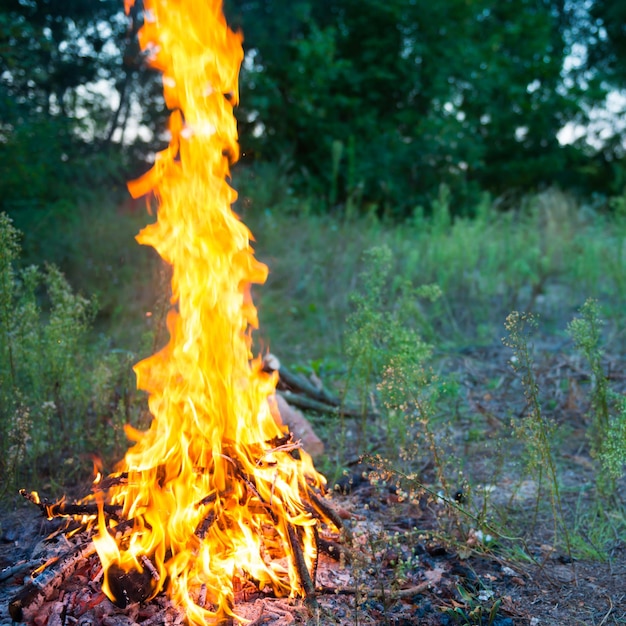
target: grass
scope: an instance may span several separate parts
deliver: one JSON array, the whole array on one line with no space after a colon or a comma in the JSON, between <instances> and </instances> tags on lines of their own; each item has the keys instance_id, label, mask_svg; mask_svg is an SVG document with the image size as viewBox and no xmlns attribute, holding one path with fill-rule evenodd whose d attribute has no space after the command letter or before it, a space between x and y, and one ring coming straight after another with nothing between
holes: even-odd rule
<instances>
[{"instance_id":1,"label":"grass","mask_svg":"<svg viewBox=\"0 0 626 626\"><path fill-rule=\"evenodd\" d=\"M465 543L479 532L529 556L527 548L511 538L529 536L528 495L537 502L530 512L556 542L565 538L568 552L603 559L611 542L626 537L625 506L618 493L625 459L626 405L622 390L607 388L605 353L618 354L626 347L626 213L605 211L551 189L523 200L518 207L504 212L486 198L473 212L476 217L451 220L450 199L444 189L428 212L419 206L405 223L389 223L372 215L317 212L314 199L295 199L279 170L269 168L261 174L243 171L235 181L241 196L236 207L256 237L257 256L271 268L268 282L253 292L262 325L255 338L257 351L272 350L289 368L316 374L337 392L364 409L361 421L310 415L329 448L317 466L331 478L340 476L348 461L366 453L380 480L392 482L405 499L428 497L448 506L440 526L450 539ZM96 293L103 307L90 335L79 337L72 348L86 378L74 384L80 412L72 414L76 434L95 426L95 432L75 443L81 454L103 447L108 467L120 452L119 438L107 431L107 423L118 433L124 419L141 420L143 397L127 392L133 380L128 363L164 343L161 320L167 303L166 271L131 239L144 217L117 207L104 207L100 212L82 211L74 235L82 252L63 268L84 293ZM37 420L32 406L12 396L13 421L54 426L55 416L41 411L51 400L37 392ZM505 319L524 319L524 311L535 314L539 330L514 340L512 353L502 346ZM597 477L607 470L612 478L582 491L571 482L571 460L585 456L587 475ZM16 477L38 481L40 450L30 458L24 448ZM551 360L563 352L569 359L556 378L549 369ZM496 365L522 359L523 379ZM49 321L45 306L31 324L46 327ZM564 419L568 403L577 404L576 419ZM416 470L428 461L435 467L423 477ZM9 315L18 306L4 301ZM523 453L536 453L526 465ZM365 417L373 408L380 418Z\"/></svg>"},{"instance_id":2,"label":"grass","mask_svg":"<svg viewBox=\"0 0 626 626\"><path fill-rule=\"evenodd\" d=\"M258 257L271 267L267 284L255 291L261 322L259 343L295 362L342 358L344 350L344 323L350 312L349 294L355 290L364 267L364 252L374 247L386 246L393 251L392 279L388 287L390 294L405 280L416 286L436 283L444 296L434 303L416 303L415 320L425 338L436 343L438 349L485 344L499 340L504 319L511 310L531 310L541 315L543 324L553 329L572 317L588 296L600 300L609 323L618 320L626 302L624 267L626 260L626 219L594 213L554 190L528 200L521 209L500 214L491 206L482 207L477 218L451 221L423 218L420 212L406 224L387 224L374 218L344 219L340 216L303 214L269 208L250 200L243 215L256 237ZM624 342L624 335L614 325L609 327L609 341Z\"/></svg>"}]
</instances>

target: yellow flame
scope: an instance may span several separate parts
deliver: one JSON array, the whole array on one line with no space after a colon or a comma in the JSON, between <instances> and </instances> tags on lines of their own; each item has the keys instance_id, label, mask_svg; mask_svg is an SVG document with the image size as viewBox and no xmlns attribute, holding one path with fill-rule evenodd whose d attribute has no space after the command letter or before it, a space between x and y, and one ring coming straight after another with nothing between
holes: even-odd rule
<instances>
[{"instance_id":1,"label":"yellow flame","mask_svg":"<svg viewBox=\"0 0 626 626\"><path fill-rule=\"evenodd\" d=\"M135 443L117 470L129 473L127 483L110 489L110 502L123 505L123 517L135 521L132 533L123 542L110 537L101 508L96 545L105 570L115 563L122 571L143 571L147 556L158 573L155 595L167 584L167 591L185 610L190 623L200 624L231 614L236 583L252 578L258 587L270 586L279 595L303 594L290 554L288 524L297 527L309 569L316 558L313 518L301 498L309 483L324 483L306 453L298 459L275 443L285 433L272 416L267 398L274 392L275 378L262 372L260 359L252 360L250 331L257 326L257 313L250 296L250 283L264 283L268 268L254 259L249 231L229 209L237 194L226 182L230 165L239 155L233 106L238 102L238 73L243 56L241 35L227 28L220 0L145 0L146 20L139 37L142 48L151 51L153 65L162 71L166 103L171 110L169 146L158 154L153 169L128 187L135 198L152 190L158 200L158 221L144 228L137 238L140 243L153 246L172 267L172 308L167 321L171 339L166 348L135 366L139 387L148 392L153 421L147 433L127 428L127 434ZM207 606L196 603L206 588ZM128 12L133 0L124 0Z\"/></svg>"}]
</instances>

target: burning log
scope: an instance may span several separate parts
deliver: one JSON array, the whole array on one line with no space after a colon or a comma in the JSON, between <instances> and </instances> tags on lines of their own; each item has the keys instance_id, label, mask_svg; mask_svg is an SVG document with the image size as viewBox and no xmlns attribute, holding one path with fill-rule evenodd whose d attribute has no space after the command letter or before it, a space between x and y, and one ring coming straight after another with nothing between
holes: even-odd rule
<instances>
[{"instance_id":1,"label":"burning log","mask_svg":"<svg viewBox=\"0 0 626 626\"><path fill-rule=\"evenodd\" d=\"M40 499L37 492L28 492L23 488L19 492L25 499L38 506L44 515L49 519L56 517L71 517L90 516L94 517L98 515L98 505L94 502L86 502L72 503L68 502L64 499L56 502L52 502L45 499ZM118 520L122 512L122 507L105 504L103 508L105 514Z\"/></svg>"},{"instance_id":2,"label":"burning log","mask_svg":"<svg viewBox=\"0 0 626 626\"><path fill-rule=\"evenodd\" d=\"M294 562L301 585L305 592L307 605L312 608L317 608L318 605L315 596L315 586L307 567L300 543L301 539L297 534L297 530L290 524L287 526L290 545Z\"/></svg>"},{"instance_id":3,"label":"burning log","mask_svg":"<svg viewBox=\"0 0 626 626\"><path fill-rule=\"evenodd\" d=\"M144 555L141 560L143 564L149 563L142 572L134 569L126 572L118 566L114 564L110 566L105 575L109 588L114 596L113 601L116 606L123 609L132 604L145 601L154 593L155 583L159 581L154 577L153 572L158 573L148 558Z\"/></svg>"},{"instance_id":4,"label":"burning log","mask_svg":"<svg viewBox=\"0 0 626 626\"><path fill-rule=\"evenodd\" d=\"M350 530L344 525L343 521L337 512L325 502L323 498L315 494L312 489L308 488L308 497L316 510L318 511L322 519L329 519L339 531L345 531L349 538L350 536Z\"/></svg>"},{"instance_id":5,"label":"burning log","mask_svg":"<svg viewBox=\"0 0 626 626\"><path fill-rule=\"evenodd\" d=\"M11 577L18 576L24 572L29 571L33 571L42 566L46 561L42 559L36 559L32 560L19 562L0 571L0 583L11 578Z\"/></svg>"},{"instance_id":6,"label":"burning log","mask_svg":"<svg viewBox=\"0 0 626 626\"><path fill-rule=\"evenodd\" d=\"M84 565L85 561L96 553L96 548L93 541L89 540L78 545L64 555L51 560L47 563L39 565L34 571L38 572L35 577L12 598L9 603L9 612L14 621L22 621L26 614L36 611L41 604L50 598L60 586L72 576L77 569ZM123 537L132 530L133 520L129 520L118 525L110 532L117 538ZM29 498L33 503L38 504Z\"/></svg>"},{"instance_id":7,"label":"burning log","mask_svg":"<svg viewBox=\"0 0 626 626\"><path fill-rule=\"evenodd\" d=\"M307 605L312 609L318 605L314 594L317 557L308 565L303 551L304 529L289 522L282 522L273 507L273 491L268 500L262 496L255 476L244 470L244 460L222 455L223 459L231 470L234 482L223 492L214 491L196 502L195 509L208 509L197 524L194 534L201 545L228 506L245 506L257 516L265 516L277 535L276 542L280 546L280 528L283 526L289 549L287 555L291 561ZM33 613L58 590L84 562L96 553L94 541L90 540L78 545L65 555L49 563L43 572L34 577L9 603L10 616L17 622ZM124 608L134 603L143 602L153 596L162 581L159 569L145 553L137 557L142 567L125 570L115 563L106 568L104 585L115 605ZM122 514L121 506L92 502L87 498L77 502L58 501L52 502L22 490L22 495L36 506L45 516L60 516L68 518L68 528L76 529L76 525L69 522L83 520L85 515L93 516L97 511L116 521ZM313 517L320 523L331 523L339 531L345 528L343 521L311 484L298 493ZM132 518L112 526L105 526L108 534L118 540L128 541L138 526L137 520ZM338 543L318 538L317 527L313 526L315 553L323 552L337 558L341 551ZM273 454L290 455L298 451L298 446L286 435L269 443L279 445L269 450ZM198 593L198 606L204 607L207 599L207 587L204 583ZM261 466L262 458L248 460L248 466ZM243 502L241 492L235 488L237 483L243 486L246 495ZM144 520L138 525L146 531L152 530ZM97 494L101 485L107 482L106 478L94 487ZM122 482L125 486L134 482L125 476ZM227 614L218 619L227 624L229 618ZM250 447L260 453L264 445ZM227 444L225 449L231 454L235 451ZM227 521L221 530L227 532ZM7 578L13 572L1 573ZM168 484L162 477L162 487ZM119 482L117 475L111 483ZM291 510L289 518L296 517ZM267 468L275 467L271 462ZM22 571L26 564L20 564Z\"/></svg>"}]
</instances>

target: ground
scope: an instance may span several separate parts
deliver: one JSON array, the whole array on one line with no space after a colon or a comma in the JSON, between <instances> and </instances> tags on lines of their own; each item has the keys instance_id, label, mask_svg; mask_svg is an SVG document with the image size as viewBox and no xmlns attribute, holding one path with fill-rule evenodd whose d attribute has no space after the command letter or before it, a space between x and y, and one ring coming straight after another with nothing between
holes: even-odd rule
<instances>
[{"instance_id":1,"label":"ground","mask_svg":"<svg viewBox=\"0 0 626 626\"><path fill-rule=\"evenodd\" d=\"M252 593L238 599L241 612L257 624L386 624L393 626L416 624L476 624L544 626L626 624L626 549L620 492L601 507L595 493L594 462L590 455L588 438L589 378L584 364L564 340L537 341L533 349L534 370L541 387L541 402L546 416L558 423L555 452L560 478L564 528L556 524L541 493L536 517L537 475L524 476L518 454L521 443L509 435L509 422L524 419L528 409L519 378L509 366L510 351L499 345L467 349L441 357L440 370L454 374L458 386L445 450L456 450L474 494L465 494L461 485L453 503L437 495L437 468L428 454L409 487L385 464L370 456L350 465L330 498L352 534L352 540L343 539L344 553L339 562L322 555L318 570L318 609L307 609L301 602L280 600ZM0 570L30 556L34 547L50 529L37 510L27 503L1 513ZM0 582L0 625L11 623L6 607L23 580L24 572ZM624 394L623 358L607 354L602 363L615 390ZM92 624L129 624L129 620L113 608L108 616ZM148 613L134 612L133 623L148 623ZM488 494L489 514L480 517L484 494ZM64 623L79 623L71 615ZM568 550L564 527L571 542Z\"/></svg>"}]
</instances>

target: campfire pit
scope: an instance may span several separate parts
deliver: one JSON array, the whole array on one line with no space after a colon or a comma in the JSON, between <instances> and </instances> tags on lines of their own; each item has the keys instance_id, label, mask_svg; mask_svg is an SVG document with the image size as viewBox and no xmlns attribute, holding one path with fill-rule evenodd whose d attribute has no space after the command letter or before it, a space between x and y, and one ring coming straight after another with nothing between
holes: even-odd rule
<instances>
[{"instance_id":1,"label":"campfire pit","mask_svg":"<svg viewBox=\"0 0 626 626\"><path fill-rule=\"evenodd\" d=\"M34 570L30 579L9 602L9 612L13 620L38 623L38 617L45 615L47 625L55 612L62 611L64 620L68 615L77 618L97 605L110 624L119 624L120 615L131 615L136 623L140 613L148 619L139 623L174 623L187 617L185 611L162 597L147 605L142 603L154 596L160 582L160 575L152 559L145 555L139 560L143 568L125 570L115 563L106 572L96 551L97 528L95 522L98 509L109 523L108 535L124 546L135 531L136 520L121 520L121 507L95 504L95 500L102 500L103 493L94 494L78 502L69 503L65 500L50 502L40 499L36 492L28 493L22 490L22 495L38 507L49 520L58 520L60 525L36 550L35 558L2 571L5 578L19 575L20 571ZM274 558L291 559L308 606L316 606L314 581L317 567L317 555L322 553L338 561L343 551L337 541L337 533L325 527L321 536L316 533L316 561L311 573L303 557L299 532L296 525L288 527L289 544L281 549L275 545L272 550ZM236 602L276 598L279 594L270 586L262 587L259 581L246 577L235 579L231 602ZM332 519L335 527L342 527L341 517L328 506L323 496L310 489L306 497L313 517L319 521ZM270 506L260 501L258 494L252 494L249 506L259 516L266 518L264 539L267 545L278 540L279 534L270 530L278 521ZM205 540L211 525L218 522L214 509L204 517L194 534L199 543ZM129 482L128 475L124 473L107 477L98 483L99 490L104 491ZM197 606L210 610L209 590L204 583L193 597ZM203 507L215 505L217 497L209 496L198 504ZM107 602L101 589L106 585L114 607ZM232 615L222 615L218 621L223 624L232 622ZM248 489L255 489L249 477L240 477ZM48 607L42 614L44 603Z\"/></svg>"}]
</instances>

